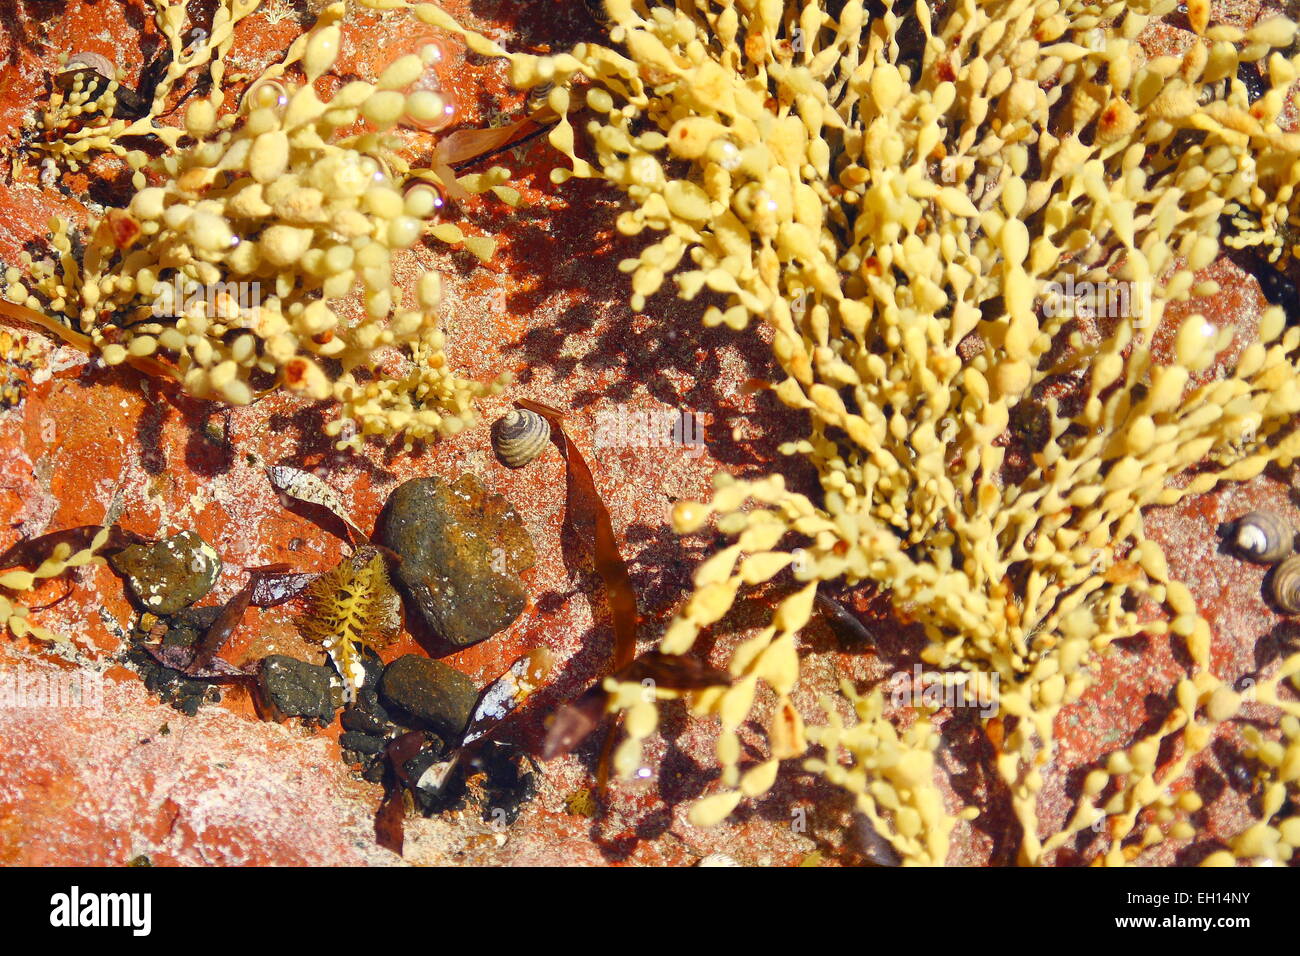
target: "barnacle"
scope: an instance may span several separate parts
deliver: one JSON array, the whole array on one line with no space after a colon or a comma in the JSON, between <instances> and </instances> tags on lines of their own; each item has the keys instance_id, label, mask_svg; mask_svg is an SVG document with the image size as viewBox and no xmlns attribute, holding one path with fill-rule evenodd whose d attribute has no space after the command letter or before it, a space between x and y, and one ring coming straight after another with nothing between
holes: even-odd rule
<instances>
[{"instance_id":1,"label":"barnacle","mask_svg":"<svg viewBox=\"0 0 1300 956\"><path fill-rule=\"evenodd\" d=\"M135 193L128 205L92 218L81 240L63 218L50 220L54 258L36 262L27 254L6 273L6 315L36 323L114 365L126 363L179 380L188 393L243 405L277 384L319 400L339 401L343 415L326 427L340 448L359 447L366 434L404 435L406 441L457 432L474 419L473 399L500 391L509 376L485 384L459 378L448 368L436 312L441 293L438 274L426 271L409 291L394 282L393 258L427 234L489 255L492 241L465 236L453 222L432 222L442 204L437 186L463 194L491 191L508 203L518 200L500 167L456 179L443 162L432 168L412 167L413 146L393 130L400 123L441 115L443 104L435 92L409 89L423 73L431 51L397 58L373 84L354 80L323 101L312 86L337 57L344 4L336 3L245 93L239 113L218 116L222 90L192 102L162 155L152 160L132 151ZM285 70L300 63L306 83L291 82ZM360 310L349 299L358 292Z\"/></svg>"},{"instance_id":2,"label":"barnacle","mask_svg":"<svg viewBox=\"0 0 1300 956\"><path fill-rule=\"evenodd\" d=\"M307 608L298 620L299 629L307 639L322 645L328 653L344 684L346 699L352 700L364 681L365 673L362 663L362 649L382 647L395 637L401 625L400 601L389 579L383 555L375 549L364 547L315 580L303 593Z\"/></svg>"},{"instance_id":3,"label":"barnacle","mask_svg":"<svg viewBox=\"0 0 1300 956\"><path fill-rule=\"evenodd\" d=\"M843 688L857 721L847 725L829 698L825 723L803 727L789 700L800 672L797 640L822 582L872 583L889 594L899 614L925 628L925 664L988 683L999 708L996 763L1020 827L1020 861L1041 864L1082 830L1106 822L1098 861L1121 864L1188 825L1170 789L1239 705L1211 669L1209 624L1143 527L1143 512L1295 460L1299 332L1273 307L1234 366L1211 373L1232 336L1194 313L1178 321L1170 349L1152 345L1170 304L1216 291L1195 274L1219 255L1222 217L1260 224L1235 234L1238 245L1269 243L1291 216L1300 139L1277 120L1300 59L1286 52L1297 32L1291 21L1273 17L1247 30L1192 17L1197 35L1182 56L1148 57L1138 39L1149 22L1175 8L1171 0L1097 6L1083 2L834 4L789 0L608 0L611 47L588 43L551 57L512 54L464 29L432 4L411 5L420 18L461 34L476 53L509 57L516 86L542 88L559 119L549 138L571 163L552 178L604 178L628 195L619 230L655 238L624 264L637 310L673 273L679 297L721 293L702 320L741 331L759 321L782 371L773 392L811 420L808 435L783 449L814 464L822 485L816 498L787 489L780 474L745 482L720 474L712 501L676 505L675 528L692 533L713 516L732 542L697 569L694 592L661 640L661 651L680 655L730 610L739 592L791 571L796 583L767 626L732 652L732 685L690 695L695 713L718 716L723 790L696 803L690 819L710 825L773 785L779 759L821 745L807 765L842 787L905 862L944 862L953 827L982 808L946 806L936 781L934 714L922 702L902 731L880 695ZM1044 830L1037 815L1045 768L1056 757L1055 721L1092 683L1094 665L1115 640L1168 633L1187 646L1188 675L1169 689L1172 707L1159 729L1109 756L1062 827ZM617 767L631 771L657 720L640 687L606 680L611 707L628 711ZM1028 405L1045 412L1025 469L1007 468L1009 424ZM743 767L739 727L755 719L768 726L772 755ZM1267 89L1253 106L1236 74L1240 63L1265 63ZM578 156L576 122L585 117L595 162ZM1151 621L1134 610L1141 598L1166 608L1166 619ZM1295 715L1300 705L1273 692L1267 703ZM1171 761L1157 758L1175 740L1183 745ZM1077 309L1080 290L1103 295Z\"/></svg>"}]
</instances>

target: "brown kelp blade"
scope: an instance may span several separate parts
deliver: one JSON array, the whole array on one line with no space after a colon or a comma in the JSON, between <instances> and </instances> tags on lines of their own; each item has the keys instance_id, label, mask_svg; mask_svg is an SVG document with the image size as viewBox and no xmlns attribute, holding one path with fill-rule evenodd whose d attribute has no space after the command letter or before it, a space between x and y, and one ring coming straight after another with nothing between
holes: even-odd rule
<instances>
[{"instance_id":1,"label":"brown kelp blade","mask_svg":"<svg viewBox=\"0 0 1300 956\"><path fill-rule=\"evenodd\" d=\"M207 630L195 649L192 664L193 668L200 671L208 670L219 653L241 622L249 606L259 578L266 574L276 574L288 570L288 564L274 564L248 570L249 578L245 586L228 601L216 619Z\"/></svg>"},{"instance_id":2,"label":"brown kelp blade","mask_svg":"<svg viewBox=\"0 0 1300 956\"><path fill-rule=\"evenodd\" d=\"M412 731L395 738L388 743L384 755L390 770L385 776L385 793L377 809L375 819L375 838L379 845L399 855L403 854L405 807L403 791L416 785L405 771L405 763L418 753L424 741L424 735L418 731Z\"/></svg>"},{"instance_id":3,"label":"brown kelp blade","mask_svg":"<svg viewBox=\"0 0 1300 956\"><path fill-rule=\"evenodd\" d=\"M58 337L64 342L89 355L96 353L89 337L38 311L0 299L0 319L6 319L35 326ZM128 356L124 362L139 371L163 379L178 380L180 376L176 370L150 357L144 356Z\"/></svg>"},{"instance_id":4,"label":"brown kelp blade","mask_svg":"<svg viewBox=\"0 0 1300 956\"><path fill-rule=\"evenodd\" d=\"M559 117L546 107L525 118L497 127L458 130L440 139L435 149L435 158L448 166L460 166L509 149L549 129Z\"/></svg>"},{"instance_id":5,"label":"brown kelp blade","mask_svg":"<svg viewBox=\"0 0 1300 956\"><path fill-rule=\"evenodd\" d=\"M639 613L627 566L618 548L608 510L598 492L590 469L582 455L565 433L563 412L542 403L520 398L516 404L545 417L551 425L552 436L566 461L568 485L568 502L585 512L594 528L594 565L604 584L614 626L614 652L611 670L616 671L631 663L636 654L636 637L639 625ZM589 716L590 704L585 711L563 711L556 717L575 723L555 742L553 750L564 746L560 741L575 736L578 741L587 735L580 723ZM602 748L597 771L597 787L603 793L609 776L614 732L612 729ZM566 524L571 529L576 527L576 517L571 506L566 512Z\"/></svg>"},{"instance_id":6,"label":"brown kelp blade","mask_svg":"<svg viewBox=\"0 0 1300 956\"><path fill-rule=\"evenodd\" d=\"M543 760L548 761L572 752L598 727L605 712L607 693L598 685L591 688L575 700L565 704L557 711L548 728L541 755Z\"/></svg>"},{"instance_id":7,"label":"brown kelp blade","mask_svg":"<svg viewBox=\"0 0 1300 956\"><path fill-rule=\"evenodd\" d=\"M612 670L616 670L630 664L635 655L639 616L635 594L626 565L617 546L609 513L595 486L591 471L582 455L564 432L564 414L548 405L521 398L517 404L546 418L552 427L552 435L566 460L568 480L576 494L569 496L588 512L594 526L594 561L596 569L604 584L613 620L615 636ZM575 516L570 512L566 517L566 523L573 526Z\"/></svg>"},{"instance_id":8,"label":"brown kelp blade","mask_svg":"<svg viewBox=\"0 0 1300 956\"><path fill-rule=\"evenodd\" d=\"M377 810L375 818L375 840L379 846L401 856L404 850L404 828L405 808L401 786L393 786L386 790Z\"/></svg>"},{"instance_id":9,"label":"brown kelp blade","mask_svg":"<svg viewBox=\"0 0 1300 956\"><path fill-rule=\"evenodd\" d=\"M733 682L733 676L726 671L715 668L694 658L681 655L667 654L657 650L650 650L636 658L629 666L616 675L620 681L643 683L648 680L666 689L682 691L694 691L721 686L730 686Z\"/></svg>"}]
</instances>

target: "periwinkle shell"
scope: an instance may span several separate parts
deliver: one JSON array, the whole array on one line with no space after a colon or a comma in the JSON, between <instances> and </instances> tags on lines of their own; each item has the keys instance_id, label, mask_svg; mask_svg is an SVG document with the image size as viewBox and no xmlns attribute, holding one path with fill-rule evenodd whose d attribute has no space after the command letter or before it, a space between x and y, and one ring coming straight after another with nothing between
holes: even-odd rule
<instances>
[{"instance_id":1,"label":"periwinkle shell","mask_svg":"<svg viewBox=\"0 0 1300 956\"><path fill-rule=\"evenodd\" d=\"M1300 614L1300 555L1292 555L1276 566L1272 572L1271 589L1273 600L1280 609L1289 614Z\"/></svg>"},{"instance_id":2,"label":"periwinkle shell","mask_svg":"<svg viewBox=\"0 0 1300 956\"><path fill-rule=\"evenodd\" d=\"M1282 560L1293 552L1295 529L1289 521L1272 512L1251 511L1234 522L1232 542L1234 548L1243 558L1260 563L1274 563Z\"/></svg>"},{"instance_id":3,"label":"periwinkle shell","mask_svg":"<svg viewBox=\"0 0 1300 956\"><path fill-rule=\"evenodd\" d=\"M530 410L515 408L495 422L492 428L492 440L494 449L500 461L510 468L520 468L537 458L544 450L550 439L550 424L543 416Z\"/></svg>"}]
</instances>

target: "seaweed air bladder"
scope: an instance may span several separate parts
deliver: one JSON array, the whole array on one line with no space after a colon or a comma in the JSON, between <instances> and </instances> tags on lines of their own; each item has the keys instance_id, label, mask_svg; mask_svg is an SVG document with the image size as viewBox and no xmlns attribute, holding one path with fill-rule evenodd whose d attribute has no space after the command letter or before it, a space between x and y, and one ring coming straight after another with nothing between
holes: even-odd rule
<instances>
[{"instance_id":1,"label":"seaweed air bladder","mask_svg":"<svg viewBox=\"0 0 1300 956\"><path fill-rule=\"evenodd\" d=\"M1184 302L1218 290L1196 274L1215 260L1232 217L1258 224L1232 241L1269 247L1292 212L1300 139L1278 124L1300 62L1291 52L1296 25L1276 16L1245 29L1210 21L1207 3L1189 4L1190 41L1181 55L1149 55L1139 38L1174 2L804 3L763 0L608 1L609 41L545 57L508 52L430 5L371 0L461 34L476 53L508 57L519 88L543 88L559 120L549 140L569 161L552 179L602 178L627 195L618 230L648 239L628 270L635 310L669 280L687 301L708 290L724 300L701 310L705 325L765 330L781 372L770 384L782 403L808 413L808 432L782 449L815 465L821 486L813 497L788 489L780 473L748 482L719 474L711 501L677 503L673 525L686 534L712 520L733 541L696 569L694 592L661 638L661 651L685 655L745 590L780 577L787 590L768 625L731 652L732 686L689 694L696 715L717 715L721 788L692 806L692 822L713 825L773 786L781 759L807 754L805 766L852 793L858 809L905 863L944 863L955 827L989 810L944 796L936 763L940 715L924 705L888 713L882 688L823 699L824 718L798 714L790 700L800 678L799 637L823 582L878 586L925 633L924 664L994 689L998 717L980 716L1010 798L1021 863L1039 865L1089 827L1100 834L1092 861L1123 865L1163 839L1191 837L1193 801L1173 795L1190 764L1243 703L1211 667L1211 627L1144 527L1146 512L1292 462L1298 453L1297 329L1287 329L1281 308L1266 309L1245 351L1227 360L1233 329L1215 327ZM1039 798L1057 751L1056 723L1094 681L1096 665L1117 640L1165 635L1185 648L1185 673L1166 688L1170 709L1160 725L1102 760L1064 821L1039 820ZM631 771L658 720L641 687L608 681L610 707L628 712L616 764ZM1296 823L1267 814L1227 855L1287 860ZM1254 701L1295 718L1300 709L1286 684L1300 669L1294 654L1259 681ZM768 728L769 754L743 760L739 728L752 720ZM1124 308L1085 308L1069 290L1101 290ZM1267 90L1254 102L1237 74L1242 63L1258 71ZM1018 445L1030 467L1009 467L1008 450ZM1268 792L1297 795L1294 774Z\"/></svg>"},{"instance_id":2,"label":"seaweed air bladder","mask_svg":"<svg viewBox=\"0 0 1300 956\"><path fill-rule=\"evenodd\" d=\"M461 195L491 191L506 202L518 201L501 166L455 179L448 168L413 168L418 145L397 131L442 115L444 104L435 92L413 88L439 52L433 47L398 58L372 83L355 80L322 101L314 86L339 57L344 3L329 4L309 31L245 90L235 113L222 113L220 56L229 48L227 28L257 5L239 0L219 7L209 39L213 92L186 107L183 128L148 128L166 147L155 160L138 150L118 150L119 140L141 132L103 115L92 138L68 132L62 140L77 155L96 146L114 147L133 168L134 195L126 206L92 217L82 237L62 217L50 220L52 257L36 261L25 252L19 266L7 269L3 314L38 325L113 365L129 364L157 376L174 377L190 395L244 405L277 386L339 404L339 417L325 427L340 448L359 448L367 435L401 436L408 447L417 439L456 434L476 419L475 399L500 392L509 375L485 384L460 378L449 369L437 313L442 290L438 273L427 270L407 289L394 280L394 261L427 235L490 255L492 241L465 236L452 222L435 222L441 187ZM159 29L175 43L183 26L180 6L159 5ZM198 53L172 62L195 66ZM288 78L296 66L305 82Z\"/></svg>"}]
</instances>

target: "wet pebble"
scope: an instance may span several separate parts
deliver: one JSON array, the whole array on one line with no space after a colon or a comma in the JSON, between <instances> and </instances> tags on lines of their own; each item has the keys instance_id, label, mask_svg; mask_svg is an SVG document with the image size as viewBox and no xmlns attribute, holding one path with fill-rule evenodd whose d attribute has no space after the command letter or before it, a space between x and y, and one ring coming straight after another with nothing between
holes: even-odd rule
<instances>
[{"instance_id":1,"label":"wet pebble","mask_svg":"<svg viewBox=\"0 0 1300 956\"><path fill-rule=\"evenodd\" d=\"M262 659L259 678L263 698L275 711L287 717L303 717L327 722L333 719L336 706L332 681L333 673L329 667L312 664L283 655L272 655Z\"/></svg>"},{"instance_id":2,"label":"wet pebble","mask_svg":"<svg viewBox=\"0 0 1300 956\"><path fill-rule=\"evenodd\" d=\"M173 614L201 599L214 585L221 571L222 563L215 550L192 531L187 531L152 543L131 545L109 558L112 568L125 577L130 595L143 610L159 615Z\"/></svg>"},{"instance_id":3,"label":"wet pebble","mask_svg":"<svg viewBox=\"0 0 1300 956\"><path fill-rule=\"evenodd\" d=\"M526 607L527 594L518 574L535 564L533 545L521 518L506 499L488 491L476 477L465 474L450 484L437 477L415 479L402 484L392 493L376 526L376 540L403 558L394 573L408 604L426 627L456 646L465 646L481 641L508 627Z\"/></svg>"},{"instance_id":4,"label":"wet pebble","mask_svg":"<svg viewBox=\"0 0 1300 956\"><path fill-rule=\"evenodd\" d=\"M438 661L416 655L406 655L394 661L385 669L379 689L381 699L386 706L433 730L445 740L458 740L466 728L478 696L478 690L470 679L458 671Z\"/></svg>"},{"instance_id":5,"label":"wet pebble","mask_svg":"<svg viewBox=\"0 0 1300 956\"><path fill-rule=\"evenodd\" d=\"M340 734L339 743L343 749L364 755L375 755L384 750L385 742L382 736L374 736L364 733L351 731Z\"/></svg>"},{"instance_id":6,"label":"wet pebble","mask_svg":"<svg viewBox=\"0 0 1300 956\"><path fill-rule=\"evenodd\" d=\"M215 703L221 699L219 687L203 681L192 679L181 672L161 664L141 646L135 645L126 653L126 660L134 666L148 690L158 696L160 700L189 716L194 716L205 703Z\"/></svg>"},{"instance_id":7,"label":"wet pebble","mask_svg":"<svg viewBox=\"0 0 1300 956\"><path fill-rule=\"evenodd\" d=\"M350 706L342 713L341 724L346 730L374 736L381 736L385 733L386 727L385 721L368 713L363 709L357 706Z\"/></svg>"}]
</instances>

